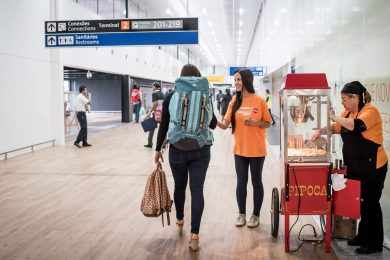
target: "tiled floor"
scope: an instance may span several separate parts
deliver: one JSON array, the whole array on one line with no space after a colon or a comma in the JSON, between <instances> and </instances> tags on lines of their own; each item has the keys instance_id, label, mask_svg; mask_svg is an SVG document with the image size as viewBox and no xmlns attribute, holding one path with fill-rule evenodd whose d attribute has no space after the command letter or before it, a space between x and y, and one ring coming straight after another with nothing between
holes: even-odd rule
<instances>
[{"instance_id":1,"label":"tiled floor","mask_svg":"<svg viewBox=\"0 0 390 260\"><path fill-rule=\"evenodd\" d=\"M142 147L147 137L138 124L131 123L89 135L93 147L79 149L70 144L19 156L6 161L0 161L0 259L175 259L337 259L335 252L340 259L355 259L342 243L337 243L336 251L329 254L325 254L321 245L317 246L306 244L296 253L287 255L284 251L283 237L281 224L279 238L275 240L270 237L270 200L272 187L279 187L280 179L280 163L278 155L279 147L273 145L265 162L263 177L265 195L261 215L261 227L256 229L237 228L233 225L237 212L235 197L235 186L236 182L232 152L232 138L229 131L216 130L211 162L205 184L205 206L200 233L201 241L201 250L196 253L189 252L187 245L189 235L190 211L189 191L187 197L184 236L179 236L174 225L162 228L160 219L145 218L140 212L139 208L147 176L153 168L153 150ZM165 162L168 181L172 192L173 183L169 167ZM248 211L252 208L251 189L248 184ZM292 237L292 247L296 246L296 232Z\"/></svg>"}]
</instances>

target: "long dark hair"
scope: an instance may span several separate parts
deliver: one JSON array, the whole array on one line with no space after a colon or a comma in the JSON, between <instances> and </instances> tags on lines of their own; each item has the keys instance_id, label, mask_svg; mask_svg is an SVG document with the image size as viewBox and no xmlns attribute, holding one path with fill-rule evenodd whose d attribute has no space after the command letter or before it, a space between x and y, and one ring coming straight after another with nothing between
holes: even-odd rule
<instances>
[{"instance_id":1,"label":"long dark hair","mask_svg":"<svg viewBox=\"0 0 390 260\"><path fill-rule=\"evenodd\" d=\"M237 72L235 72L240 74L243 88L245 88L246 91L250 93L255 93L255 91L253 85L253 79L254 79L253 75L251 71L247 69L244 69ZM236 94L236 98L232 108L231 120L232 128L232 134L233 132L234 134L236 125L235 114L239 109L241 107L243 98L242 91L237 91Z\"/></svg>"}]
</instances>

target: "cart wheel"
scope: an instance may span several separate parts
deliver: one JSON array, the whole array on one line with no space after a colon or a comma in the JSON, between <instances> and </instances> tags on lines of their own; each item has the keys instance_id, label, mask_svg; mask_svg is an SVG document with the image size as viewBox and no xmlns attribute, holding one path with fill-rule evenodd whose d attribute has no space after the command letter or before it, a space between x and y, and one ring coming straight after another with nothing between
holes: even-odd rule
<instances>
[{"instance_id":1,"label":"cart wheel","mask_svg":"<svg viewBox=\"0 0 390 260\"><path fill-rule=\"evenodd\" d=\"M278 235L279 223L279 193L277 188L273 188L272 192L271 211L271 234L275 239Z\"/></svg>"}]
</instances>

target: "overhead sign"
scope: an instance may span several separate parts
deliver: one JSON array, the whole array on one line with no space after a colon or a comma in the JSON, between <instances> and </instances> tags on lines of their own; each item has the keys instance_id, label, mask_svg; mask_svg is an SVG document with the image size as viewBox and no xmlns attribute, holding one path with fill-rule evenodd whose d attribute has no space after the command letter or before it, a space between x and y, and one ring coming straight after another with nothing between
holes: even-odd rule
<instances>
[{"instance_id":1,"label":"overhead sign","mask_svg":"<svg viewBox=\"0 0 390 260\"><path fill-rule=\"evenodd\" d=\"M230 67L229 72L230 76L232 76L238 71L244 69L248 69L252 72L254 76L263 76L264 74L264 67L260 66L255 66L251 67Z\"/></svg>"},{"instance_id":2,"label":"overhead sign","mask_svg":"<svg viewBox=\"0 0 390 260\"><path fill-rule=\"evenodd\" d=\"M180 44L198 44L198 18L163 18L161 19L132 19L104 20L52 21L45 22L45 47L74 47L97 46L151 45Z\"/></svg>"},{"instance_id":3,"label":"overhead sign","mask_svg":"<svg viewBox=\"0 0 390 260\"><path fill-rule=\"evenodd\" d=\"M207 76L208 81L211 83L224 83L225 81L225 79L223 75L211 75Z\"/></svg>"}]
</instances>

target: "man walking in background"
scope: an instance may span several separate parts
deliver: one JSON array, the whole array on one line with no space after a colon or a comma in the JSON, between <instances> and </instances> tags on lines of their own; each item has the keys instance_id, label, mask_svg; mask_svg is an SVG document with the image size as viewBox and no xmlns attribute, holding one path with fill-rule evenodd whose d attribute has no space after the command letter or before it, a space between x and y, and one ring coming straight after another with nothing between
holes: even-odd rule
<instances>
[{"instance_id":1,"label":"man walking in background","mask_svg":"<svg viewBox=\"0 0 390 260\"><path fill-rule=\"evenodd\" d=\"M221 102L221 113L222 117L224 117L227 111L229 104L232 99L232 97L230 93L230 89L228 88L224 91L227 93L223 95Z\"/></svg>"},{"instance_id":2,"label":"man walking in background","mask_svg":"<svg viewBox=\"0 0 390 260\"><path fill-rule=\"evenodd\" d=\"M77 96L76 103L76 113L78 121L80 126L80 130L77 137L76 142L75 140L74 145L81 149L80 143L81 141L84 148L92 145L87 142L87 123L86 112L88 109L88 107L91 103L88 97L87 88L83 85L79 87L79 92L81 93Z\"/></svg>"},{"instance_id":3,"label":"man walking in background","mask_svg":"<svg viewBox=\"0 0 390 260\"><path fill-rule=\"evenodd\" d=\"M217 108L220 115L221 113L221 103L223 96L222 90L219 90L217 95L216 96L217 104Z\"/></svg>"}]
</instances>

